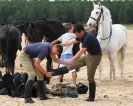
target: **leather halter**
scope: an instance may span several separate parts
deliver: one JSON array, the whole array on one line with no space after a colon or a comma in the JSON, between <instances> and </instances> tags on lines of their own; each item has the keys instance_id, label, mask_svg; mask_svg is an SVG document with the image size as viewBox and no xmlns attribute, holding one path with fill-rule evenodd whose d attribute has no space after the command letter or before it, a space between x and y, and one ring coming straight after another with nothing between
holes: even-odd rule
<instances>
[{"instance_id":1,"label":"leather halter","mask_svg":"<svg viewBox=\"0 0 133 106\"><path fill-rule=\"evenodd\" d=\"M103 10L104 12L103 8L97 8L101 10L100 14L97 19L93 17L89 17L92 19L96 21L98 27L100 19L103 14ZM105 40L109 38L110 40L112 33L112 27L110 22L110 32L109 36L105 38L101 38L98 36L101 40ZM104 16L103 19L104 21Z\"/></svg>"},{"instance_id":2,"label":"leather halter","mask_svg":"<svg viewBox=\"0 0 133 106\"><path fill-rule=\"evenodd\" d=\"M103 14L103 8L97 8L101 10L100 14L97 19L93 17L89 17L92 19L96 21L96 22L98 26L98 22L99 22L101 17Z\"/></svg>"}]
</instances>

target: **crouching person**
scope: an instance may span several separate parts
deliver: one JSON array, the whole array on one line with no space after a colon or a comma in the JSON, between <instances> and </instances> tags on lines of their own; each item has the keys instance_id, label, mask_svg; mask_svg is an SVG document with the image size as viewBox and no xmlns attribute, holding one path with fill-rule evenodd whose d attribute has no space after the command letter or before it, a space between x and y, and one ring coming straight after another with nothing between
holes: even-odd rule
<instances>
[{"instance_id":1,"label":"crouching person","mask_svg":"<svg viewBox=\"0 0 133 106\"><path fill-rule=\"evenodd\" d=\"M62 51L62 46L58 44L57 44L53 46L51 46L51 44L47 42L39 42L37 43L31 44L24 48L22 52L20 54L20 63L22 64L23 68L28 74L29 77L26 83L24 96L25 102L26 103L34 103L34 102L31 97L32 95L32 89L35 77L36 75L37 77L37 81L38 91L39 99L41 100L45 100L49 99L46 95L44 91L45 88L43 87L46 87L45 82L44 84L43 79L44 75L51 78L52 74L51 72L47 72L47 70L42 67L40 63L41 63L41 62L47 55L51 55L51 56L55 62L59 63L60 64L66 64L67 66L66 62L64 62L60 60L57 57L56 59L56 55L60 54Z\"/></svg>"},{"instance_id":2,"label":"crouching person","mask_svg":"<svg viewBox=\"0 0 133 106\"><path fill-rule=\"evenodd\" d=\"M79 24L78 24L76 25L75 25L73 30L77 37L75 38L77 39L73 39L68 41L64 43L62 43L62 46L65 46L80 42L82 43L82 47L81 47L79 52L69 61L68 60L68 64L71 66L62 67L58 69L55 69L53 70L54 74L52 75L57 75L64 72L64 73L74 69L77 68L79 68L85 66L87 67L87 72L89 84L89 96L87 100L85 101L94 101L95 97L96 88L96 84L94 78L97 67L99 64L101 60L101 50L100 45L96 37L95 36L95 31L94 33L95 28L91 30L94 30L90 32L86 32L83 26ZM83 56L81 56L86 50L88 53L87 55Z\"/></svg>"}]
</instances>

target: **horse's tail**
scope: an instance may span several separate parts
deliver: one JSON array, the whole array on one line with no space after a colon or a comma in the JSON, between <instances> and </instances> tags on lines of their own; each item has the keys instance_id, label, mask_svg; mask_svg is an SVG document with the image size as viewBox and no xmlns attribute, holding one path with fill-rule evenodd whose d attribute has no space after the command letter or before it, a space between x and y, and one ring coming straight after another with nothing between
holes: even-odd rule
<instances>
[{"instance_id":1,"label":"horse's tail","mask_svg":"<svg viewBox=\"0 0 133 106\"><path fill-rule=\"evenodd\" d=\"M18 49L18 42L17 44L18 40L17 38L18 36L14 36L17 34L18 35L18 32L14 31L16 30L11 28L13 27L8 26L10 27L7 27L8 29L6 33L6 46L7 44L6 51L6 58L5 65L7 74L8 73L14 74L14 70L16 55L16 53Z\"/></svg>"},{"instance_id":2,"label":"horse's tail","mask_svg":"<svg viewBox=\"0 0 133 106\"><path fill-rule=\"evenodd\" d=\"M0 37L0 67L2 67L3 68L5 66L5 57L7 57L5 56L5 47L6 47L6 42L5 41L6 38L5 38L5 35L3 34L2 28L0 28L0 35L1 37ZM2 36L1 35L2 35Z\"/></svg>"},{"instance_id":3,"label":"horse's tail","mask_svg":"<svg viewBox=\"0 0 133 106\"><path fill-rule=\"evenodd\" d=\"M125 33L126 37L125 35L126 39L125 37L125 43L121 49L120 52L122 49L122 48L126 49L127 48L128 36L127 28L125 26L121 25L121 27Z\"/></svg>"},{"instance_id":4,"label":"horse's tail","mask_svg":"<svg viewBox=\"0 0 133 106\"><path fill-rule=\"evenodd\" d=\"M122 25L123 26L121 26L124 31L125 31L125 32L127 36L127 28L126 27Z\"/></svg>"},{"instance_id":5,"label":"horse's tail","mask_svg":"<svg viewBox=\"0 0 133 106\"><path fill-rule=\"evenodd\" d=\"M11 63L12 65L11 60L11 53L12 55L11 50L11 44L12 46L11 41L12 38L11 37L10 30L8 26L6 26L7 30L6 28L7 31L5 32L6 34L6 57L5 61L6 73L10 73L12 69L11 68Z\"/></svg>"},{"instance_id":6,"label":"horse's tail","mask_svg":"<svg viewBox=\"0 0 133 106\"><path fill-rule=\"evenodd\" d=\"M127 41L128 36L126 27L125 27L122 25L120 25L120 26L124 32L125 34L125 42L122 46L118 52L118 54L117 58L118 56L117 60L118 58L117 64L118 62L118 67L121 71L121 77L123 77L123 73L124 63L126 52L127 47L127 43L128 39Z\"/></svg>"},{"instance_id":7,"label":"horse's tail","mask_svg":"<svg viewBox=\"0 0 133 106\"><path fill-rule=\"evenodd\" d=\"M120 26L123 30L124 31L126 36L126 41L128 36L127 28L125 26L121 25Z\"/></svg>"},{"instance_id":8,"label":"horse's tail","mask_svg":"<svg viewBox=\"0 0 133 106\"><path fill-rule=\"evenodd\" d=\"M123 77L124 64L125 66L124 62L126 54L126 50L127 46L125 43L120 50L119 49L117 57L118 61L117 60L118 67L121 71L121 77Z\"/></svg>"}]
</instances>

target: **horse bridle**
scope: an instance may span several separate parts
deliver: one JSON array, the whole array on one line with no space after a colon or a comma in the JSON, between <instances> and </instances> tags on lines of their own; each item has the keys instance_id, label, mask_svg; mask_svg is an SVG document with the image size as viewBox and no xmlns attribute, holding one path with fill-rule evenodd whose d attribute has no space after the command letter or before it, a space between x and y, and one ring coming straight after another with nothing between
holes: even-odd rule
<instances>
[{"instance_id":1,"label":"horse bridle","mask_svg":"<svg viewBox=\"0 0 133 106\"><path fill-rule=\"evenodd\" d=\"M92 19L96 21L97 25L97 34L99 34L98 31L98 27L100 19L103 14L103 8L97 8L101 10L101 12L98 18L96 19L93 17L89 17ZM108 37L104 38L100 38L100 35L99 37L98 35L99 39L104 40L109 39L105 47L104 46L104 50L107 46L111 38L112 32L112 26L110 21L110 33ZM103 19L104 21L104 17L103 15Z\"/></svg>"},{"instance_id":2,"label":"horse bridle","mask_svg":"<svg viewBox=\"0 0 133 106\"><path fill-rule=\"evenodd\" d=\"M97 27L98 27L100 19L103 14L103 8L97 8L101 10L99 17L97 19L93 17L89 17L92 19L96 21L97 25ZM98 35L99 39L104 40L109 39L107 38L111 38L112 32L112 27L110 22L110 32L109 36L105 38L100 38ZM103 19L104 21L104 17L103 15ZM98 29L97 30L98 32Z\"/></svg>"},{"instance_id":3,"label":"horse bridle","mask_svg":"<svg viewBox=\"0 0 133 106\"><path fill-rule=\"evenodd\" d=\"M96 20L97 26L103 13L103 8L97 8L101 10L100 14L97 19L93 17L89 17L92 19L93 19L95 22ZM104 18L103 17L103 19L104 19Z\"/></svg>"}]
</instances>

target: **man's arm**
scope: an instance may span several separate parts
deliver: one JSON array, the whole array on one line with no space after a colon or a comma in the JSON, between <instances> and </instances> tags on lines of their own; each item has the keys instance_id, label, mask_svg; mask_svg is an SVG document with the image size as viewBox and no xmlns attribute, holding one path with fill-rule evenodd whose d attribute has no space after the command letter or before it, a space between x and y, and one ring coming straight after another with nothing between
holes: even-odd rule
<instances>
[{"instance_id":1,"label":"man's arm","mask_svg":"<svg viewBox=\"0 0 133 106\"><path fill-rule=\"evenodd\" d=\"M63 46L68 46L72 44L74 44L80 42L75 39L70 39L72 40L69 40L63 43L60 44Z\"/></svg>"},{"instance_id":2,"label":"man's arm","mask_svg":"<svg viewBox=\"0 0 133 106\"><path fill-rule=\"evenodd\" d=\"M59 59L60 58L56 58L58 57L54 55L51 55L52 60L57 63L61 64L68 65L68 63Z\"/></svg>"},{"instance_id":3,"label":"man's arm","mask_svg":"<svg viewBox=\"0 0 133 106\"><path fill-rule=\"evenodd\" d=\"M41 60L38 58L36 58L34 64L35 68L37 68L40 72L48 77L51 77L52 75L52 73L48 73L45 69L43 69L41 65L40 66Z\"/></svg>"},{"instance_id":4,"label":"man's arm","mask_svg":"<svg viewBox=\"0 0 133 106\"><path fill-rule=\"evenodd\" d=\"M58 39L51 42L52 46L53 45L57 43L58 42L60 41Z\"/></svg>"},{"instance_id":5,"label":"man's arm","mask_svg":"<svg viewBox=\"0 0 133 106\"><path fill-rule=\"evenodd\" d=\"M80 48L80 52L79 50L76 55L69 61L68 62L69 65L73 64L78 58L80 58L81 55L85 52L87 48Z\"/></svg>"}]
</instances>

